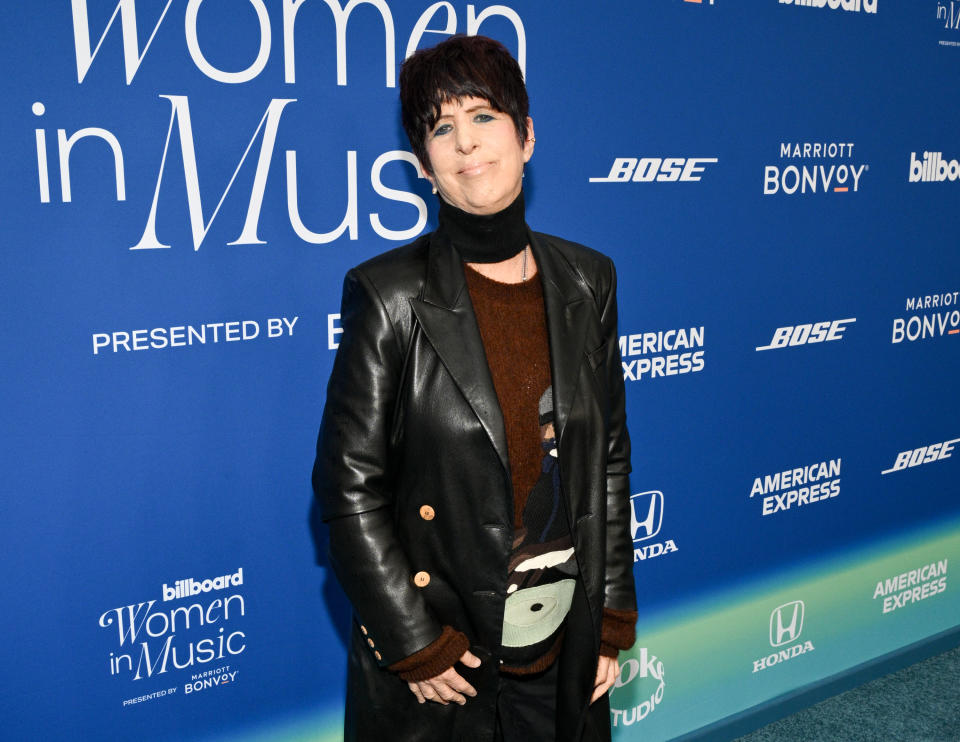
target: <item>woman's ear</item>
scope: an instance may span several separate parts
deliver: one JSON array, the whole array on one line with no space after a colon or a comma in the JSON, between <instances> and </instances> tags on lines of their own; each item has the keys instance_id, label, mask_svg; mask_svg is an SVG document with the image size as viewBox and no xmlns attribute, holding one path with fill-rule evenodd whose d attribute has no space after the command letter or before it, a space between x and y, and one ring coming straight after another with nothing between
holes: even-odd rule
<instances>
[{"instance_id":1,"label":"woman's ear","mask_svg":"<svg viewBox=\"0 0 960 742\"><path fill-rule=\"evenodd\" d=\"M527 136L526 140L523 143L523 152L524 162L528 162L533 154L536 138L535 140L534 128L532 118L528 116L526 120Z\"/></svg>"},{"instance_id":2,"label":"woman's ear","mask_svg":"<svg viewBox=\"0 0 960 742\"><path fill-rule=\"evenodd\" d=\"M432 187L432 191L435 195L437 192L437 188L435 179L433 175L428 168L422 161L418 161L419 167L422 174L424 178L428 180Z\"/></svg>"}]
</instances>

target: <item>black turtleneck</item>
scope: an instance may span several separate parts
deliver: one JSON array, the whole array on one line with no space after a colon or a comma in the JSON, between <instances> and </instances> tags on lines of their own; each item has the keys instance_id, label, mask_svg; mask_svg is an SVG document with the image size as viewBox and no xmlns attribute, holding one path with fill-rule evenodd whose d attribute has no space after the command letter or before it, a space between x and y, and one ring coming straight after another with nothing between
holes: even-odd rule
<instances>
[{"instance_id":1,"label":"black turtleneck","mask_svg":"<svg viewBox=\"0 0 960 742\"><path fill-rule=\"evenodd\" d=\"M473 214L454 207L440 198L437 238L449 240L466 263L494 263L509 259L522 251L528 243L523 190L504 210L488 215Z\"/></svg>"}]
</instances>

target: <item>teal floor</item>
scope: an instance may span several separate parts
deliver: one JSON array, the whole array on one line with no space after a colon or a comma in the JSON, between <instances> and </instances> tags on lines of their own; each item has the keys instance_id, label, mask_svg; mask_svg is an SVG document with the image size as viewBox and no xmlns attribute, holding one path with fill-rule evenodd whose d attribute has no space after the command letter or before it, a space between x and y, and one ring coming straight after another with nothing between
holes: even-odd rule
<instances>
[{"instance_id":1,"label":"teal floor","mask_svg":"<svg viewBox=\"0 0 960 742\"><path fill-rule=\"evenodd\" d=\"M960 742L960 648L956 648L833 697L739 738L734 742L879 742Z\"/></svg>"}]
</instances>

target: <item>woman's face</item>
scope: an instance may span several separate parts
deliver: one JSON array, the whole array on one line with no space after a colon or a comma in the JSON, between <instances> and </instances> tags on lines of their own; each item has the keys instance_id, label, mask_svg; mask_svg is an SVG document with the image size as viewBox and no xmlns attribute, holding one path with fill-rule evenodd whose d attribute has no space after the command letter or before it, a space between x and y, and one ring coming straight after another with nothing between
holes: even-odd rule
<instances>
[{"instance_id":1,"label":"woman's face","mask_svg":"<svg viewBox=\"0 0 960 742\"><path fill-rule=\"evenodd\" d=\"M521 144L512 120L507 114L494 110L484 98L467 97L442 104L440 117L426 136L426 149L433 173L427 176L448 203L464 211L477 214L492 214L509 206L520 192L524 164L531 158L534 146L530 138ZM532 120L527 117L528 137L533 138Z\"/></svg>"}]
</instances>

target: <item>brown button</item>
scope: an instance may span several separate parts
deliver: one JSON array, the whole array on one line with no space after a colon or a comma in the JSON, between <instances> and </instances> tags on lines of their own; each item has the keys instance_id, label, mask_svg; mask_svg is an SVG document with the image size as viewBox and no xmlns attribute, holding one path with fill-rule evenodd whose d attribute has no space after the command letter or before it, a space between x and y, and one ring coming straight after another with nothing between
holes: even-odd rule
<instances>
[{"instance_id":1,"label":"brown button","mask_svg":"<svg viewBox=\"0 0 960 742\"><path fill-rule=\"evenodd\" d=\"M367 641L368 645L372 648L375 646L374 641L370 638L368 638Z\"/></svg>"},{"instance_id":2,"label":"brown button","mask_svg":"<svg viewBox=\"0 0 960 742\"><path fill-rule=\"evenodd\" d=\"M428 505L422 505L419 510L420 516L425 520L429 521L433 519L435 515L434 509Z\"/></svg>"},{"instance_id":3,"label":"brown button","mask_svg":"<svg viewBox=\"0 0 960 742\"><path fill-rule=\"evenodd\" d=\"M430 581L430 574L424 571L420 571L415 574L413 580L415 585L422 588L428 585Z\"/></svg>"},{"instance_id":4,"label":"brown button","mask_svg":"<svg viewBox=\"0 0 960 742\"><path fill-rule=\"evenodd\" d=\"M361 624L360 628L361 632L365 635L367 635L368 632L365 626Z\"/></svg>"},{"instance_id":5,"label":"brown button","mask_svg":"<svg viewBox=\"0 0 960 742\"><path fill-rule=\"evenodd\" d=\"M379 661L383 659L382 658L381 654L377 651L375 651L374 654L375 658Z\"/></svg>"}]
</instances>

